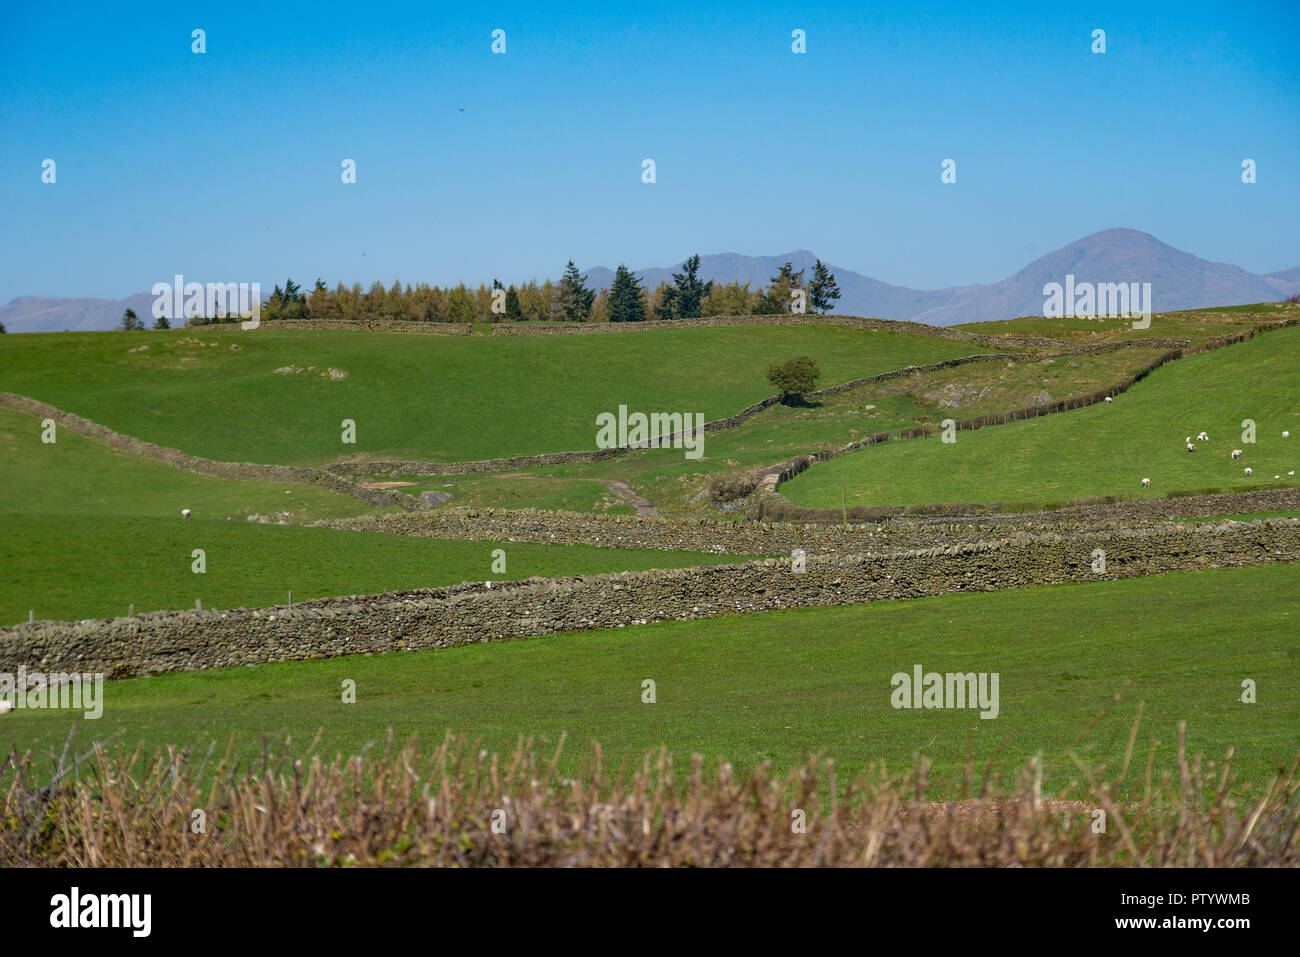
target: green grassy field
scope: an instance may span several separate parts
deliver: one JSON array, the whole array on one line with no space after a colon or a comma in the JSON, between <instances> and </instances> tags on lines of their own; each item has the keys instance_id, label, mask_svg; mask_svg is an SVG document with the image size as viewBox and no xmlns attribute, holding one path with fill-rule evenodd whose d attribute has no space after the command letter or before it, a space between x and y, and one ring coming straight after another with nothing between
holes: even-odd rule
<instances>
[{"instance_id":1,"label":"green grassy field","mask_svg":"<svg viewBox=\"0 0 1300 957\"><path fill-rule=\"evenodd\" d=\"M0 515L7 533L0 540L0 624L19 623L33 610L37 618L67 620L124 615L132 602L137 612L189 608L200 598L204 608L258 607L285 603L290 588L295 600L455 584L463 581L506 580L735 562L744 558L680 551L599 548L586 546L444 540L256 523L153 518ZM492 551L498 547L506 551L506 573L492 573ZM207 571L199 575L192 570L192 550L203 549Z\"/></svg>"},{"instance_id":2,"label":"green grassy field","mask_svg":"<svg viewBox=\"0 0 1300 957\"><path fill-rule=\"evenodd\" d=\"M1162 367L1111 403L957 434L955 443L945 444L937 434L924 439L890 442L828 461L781 485L781 491L796 505L838 509L843 482L848 506L973 502L1057 502L1079 497L1114 494L1141 496L1140 479L1151 478L1150 497L1177 490L1220 488L1226 491L1263 485L1300 484L1289 472L1300 467L1300 327L1267 333L1246 343L1185 358ZM1184 438L1207 430L1211 441L1198 443L1196 453L1186 452ZM1256 422L1256 444L1242 443L1242 421ZM1239 462L1229 458L1233 447L1245 451ZM1245 466L1253 467L1253 477L1243 475Z\"/></svg>"},{"instance_id":3,"label":"green grassy field","mask_svg":"<svg viewBox=\"0 0 1300 957\"><path fill-rule=\"evenodd\" d=\"M1151 739L1157 739L1156 774L1173 771L1177 721L1186 720L1189 749L1217 762L1229 746L1236 748L1234 766L1245 782L1260 782L1295 756L1300 715L1300 661L1294 636L1300 609L1300 566L1276 565L844 607L809 609L579 633L450 649L166 675L107 684L104 718L79 724L80 742L121 732L124 743L224 747L232 734L238 752L251 757L264 741L290 737L302 747L322 728L326 754L354 752L387 733L438 740L449 730L465 733L489 749L510 750L521 734L552 745L563 731L571 738L565 770L594 738L613 762L665 745L679 755L725 756L744 769L766 760L784 770L817 751L834 758L840 779L883 759L900 771L919 753L933 759L935 780L952 782L969 752L979 764L998 755L1014 768L1040 751L1050 766L1048 786L1063 786L1076 772L1063 753L1072 746L1085 761L1120 762L1140 701L1145 707L1129 784L1140 784ZM890 677L917 664L929 671L998 672L1000 715L988 721L972 710L893 710ZM15 711L0 718L0 748L58 749L69 729L67 713ZM1258 704L1240 702L1242 680L1258 682ZM341 703L343 680L356 681L357 703ZM656 704L641 703L644 679L656 682Z\"/></svg>"},{"instance_id":4,"label":"green grassy field","mask_svg":"<svg viewBox=\"0 0 1300 957\"><path fill-rule=\"evenodd\" d=\"M46 401L127 434L212 459L316 465L345 458L399 456L446 461L595 448L597 415L626 404L630 410L704 413L706 420L725 417L773 392L765 374L770 363L806 353L818 359L827 385L908 365L979 352L981 347L940 339L826 326L772 326L640 331L626 334L528 337L450 337L346 331L216 328L184 329L162 332L23 335L0 339L0 389ZM343 419L356 421L356 445L341 444ZM329 369L340 370L346 378L329 379Z\"/></svg>"},{"instance_id":5,"label":"green grassy field","mask_svg":"<svg viewBox=\"0 0 1300 957\"><path fill-rule=\"evenodd\" d=\"M1063 359L1023 359L971 364L874 384L799 405L774 405L732 429L707 434L703 459L686 461L677 450L640 450L607 461L528 469L526 477L517 473L416 480L421 487L450 491L456 504L508 508L554 508L582 511L612 511L597 480L622 479L655 504L664 517L692 518L719 515L704 502L692 502L712 474L769 465L802 454L839 447L873 432L894 431L917 425L935 426L949 415L974 416L1089 393L1128 377L1159 354L1159 350L1135 348L1102 354ZM454 482L454 488L442 489L443 482Z\"/></svg>"},{"instance_id":6,"label":"green grassy field","mask_svg":"<svg viewBox=\"0 0 1300 957\"><path fill-rule=\"evenodd\" d=\"M959 324L953 328L980 334L1042 337L1077 342L1146 338L1174 338L1199 343L1207 339L1233 333L1260 322L1275 322L1300 316L1300 305L1289 303L1258 303L1227 307L1220 307L1155 314L1147 329L1133 329L1131 319L1074 317L1048 318L1037 316L995 321Z\"/></svg>"},{"instance_id":7,"label":"green grassy field","mask_svg":"<svg viewBox=\"0 0 1300 957\"><path fill-rule=\"evenodd\" d=\"M42 444L40 419L0 407L0 486L5 492L0 512L25 515L136 516L179 517L182 508L190 508L195 518L244 518L250 514L285 514L299 521L397 510L374 508L355 498L305 484L221 479L187 472L103 445L66 429L59 429L54 444Z\"/></svg>"},{"instance_id":8,"label":"green grassy field","mask_svg":"<svg viewBox=\"0 0 1300 957\"><path fill-rule=\"evenodd\" d=\"M38 618L67 620L124 614L132 602L138 612L193 607L196 597L209 609L284 603L289 589L300 599L503 578L490 572L492 543L431 540L275 524L394 510L373 508L355 499L302 484L227 480L193 474L116 450L63 429L54 444L41 444L39 420L0 408L0 486L6 490L0 520L0 624L18 623L33 610ZM507 577L518 578L717 563L719 556L682 552L602 549L576 546L507 544ZM205 550L208 571L201 575L191 572L191 551ZM247 521L253 515L271 519L270 525ZM192 518L183 520L180 509L191 508Z\"/></svg>"}]
</instances>

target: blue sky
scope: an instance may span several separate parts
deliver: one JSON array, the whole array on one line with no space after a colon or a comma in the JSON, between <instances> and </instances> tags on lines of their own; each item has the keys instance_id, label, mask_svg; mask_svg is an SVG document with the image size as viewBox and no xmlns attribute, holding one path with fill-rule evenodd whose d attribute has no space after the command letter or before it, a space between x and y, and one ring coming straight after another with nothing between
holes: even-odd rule
<instances>
[{"instance_id":1,"label":"blue sky","mask_svg":"<svg viewBox=\"0 0 1300 957\"><path fill-rule=\"evenodd\" d=\"M925 288L1000 280L1044 253L1104 227L1131 226L1200 256L1263 273L1300 264L1300 4L951 4L713 5L657 2L632 4L193 4L8 5L0 21L0 204L6 228L0 303L18 295L126 296L179 273L197 281L385 281L471 282L557 276L569 257L581 265L666 266L695 251L774 254L800 248L883 281ZM1258 183L1242 185L1239 164L1247 156L1258 163ZM957 184L940 183L940 163L957 161ZM507 54L489 52L494 28L506 30ZM339 182L344 158L357 161L357 183ZM794 28L807 31L807 54L790 52ZM641 183L642 159L657 161L657 183ZM1107 53L1090 52L1092 30L1106 30ZM57 161L57 183L40 182L45 157ZM207 53L190 52L194 28L206 30Z\"/></svg>"}]
</instances>

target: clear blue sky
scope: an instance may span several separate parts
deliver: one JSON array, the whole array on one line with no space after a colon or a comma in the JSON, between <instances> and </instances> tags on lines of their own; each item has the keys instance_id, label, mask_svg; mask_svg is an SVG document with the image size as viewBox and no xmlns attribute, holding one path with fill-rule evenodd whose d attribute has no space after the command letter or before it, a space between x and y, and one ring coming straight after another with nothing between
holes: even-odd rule
<instances>
[{"instance_id":1,"label":"clear blue sky","mask_svg":"<svg viewBox=\"0 0 1300 957\"><path fill-rule=\"evenodd\" d=\"M20 294L124 297L180 272L196 281L385 281L473 282L557 276L570 256L581 265L666 266L695 251L773 254L800 248L884 281L925 288L1000 280L1043 253L1102 228L1132 226L1200 256L1263 273L1300 264L1300 4L1069 3L849 3L820 6L733 4L727 12L699 3L424 3L7 4L0 23L0 201L5 231L0 303ZM1247 156L1259 164L1256 185L1240 183L1240 163ZM939 183L944 158L958 161L956 185ZM339 182L344 157L359 164L356 185ZM507 30L507 54L490 53L492 29ZM57 184L41 184L41 161L57 160ZM1108 53L1090 53L1091 31L1106 30ZM193 28L206 29L207 53L190 53ZM641 160L656 160L658 183L641 183ZM807 31L807 54L789 50L794 28Z\"/></svg>"}]
</instances>

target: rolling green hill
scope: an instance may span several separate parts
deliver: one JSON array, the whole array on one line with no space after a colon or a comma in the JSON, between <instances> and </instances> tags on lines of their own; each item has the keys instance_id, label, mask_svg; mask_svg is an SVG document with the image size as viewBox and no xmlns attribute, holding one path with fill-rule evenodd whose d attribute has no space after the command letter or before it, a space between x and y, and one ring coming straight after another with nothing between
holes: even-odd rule
<instances>
[{"instance_id":1,"label":"rolling green hill","mask_svg":"<svg viewBox=\"0 0 1300 957\"><path fill-rule=\"evenodd\" d=\"M444 462L595 448L597 415L626 404L630 410L703 413L707 421L727 416L773 392L765 374L770 363L807 353L820 361L826 385L905 366L979 352L981 348L950 340L827 326L780 326L651 330L602 335L455 337L350 331L299 330L266 327L245 333L234 327L147 332L7 336L0 340L0 389L39 399L130 435L212 459L287 464L320 464L346 458L400 456ZM341 443L341 421L355 420L357 444Z\"/></svg>"},{"instance_id":2,"label":"rolling green hill","mask_svg":"<svg viewBox=\"0 0 1300 957\"><path fill-rule=\"evenodd\" d=\"M1215 488L1230 490L1270 484L1300 484L1291 470L1300 471L1300 327L1266 333L1248 342L1188 357L1162 367L1111 403L956 434L956 443L944 444L939 436L890 442L845 455L813 467L780 487L781 492L796 505L839 509L843 482L848 506L975 502L1057 502L1079 497L1122 494L1159 496L1170 491ZM1184 439L1205 429L1211 438L1188 454ZM1257 424L1256 444L1242 442L1243 421L1250 418ZM1229 458L1234 447L1244 450L1240 462ZM1149 491L1139 488L1143 477L1152 479ZM1255 473L1248 479L1242 469L1248 465Z\"/></svg>"}]
</instances>

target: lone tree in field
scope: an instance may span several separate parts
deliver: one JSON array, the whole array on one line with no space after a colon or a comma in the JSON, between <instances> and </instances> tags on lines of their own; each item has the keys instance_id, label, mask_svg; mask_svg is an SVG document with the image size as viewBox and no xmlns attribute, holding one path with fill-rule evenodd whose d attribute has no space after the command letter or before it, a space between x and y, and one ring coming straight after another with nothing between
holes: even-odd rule
<instances>
[{"instance_id":1,"label":"lone tree in field","mask_svg":"<svg viewBox=\"0 0 1300 957\"><path fill-rule=\"evenodd\" d=\"M809 356L803 355L779 364L772 364L768 371L769 382L779 390L782 401L788 404L793 400L813 390L816 381L820 376L820 369L816 360Z\"/></svg>"},{"instance_id":2,"label":"lone tree in field","mask_svg":"<svg viewBox=\"0 0 1300 957\"><path fill-rule=\"evenodd\" d=\"M625 265L620 264L617 268L614 280L609 292L609 322L631 322L644 320L646 308L644 292L639 281Z\"/></svg>"},{"instance_id":3,"label":"lone tree in field","mask_svg":"<svg viewBox=\"0 0 1300 957\"><path fill-rule=\"evenodd\" d=\"M556 289L558 307L564 318L569 321L585 321L590 315L595 296L595 292L585 287L586 276L581 276L573 260L569 260L562 278Z\"/></svg>"},{"instance_id":4,"label":"lone tree in field","mask_svg":"<svg viewBox=\"0 0 1300 957\"><path fill-rule=\"evenodd\" d=\"M119 328L124 331L143 331L145 328L144 323L137 316L133 309L128 308L124 311L121 323Z\"/></svg>"},{"instance_id":5,"label":"lone tree in field","mask_svg":"<svg viewBox=\"0 0 1300 957\"><path fill-rule=\"evenodd\" d=\"M815 264L812 278L808 287L808 298L814 312L824 314L834 308L834 300L838 300L841 294L833 273L818 259Z\"/></svg>"},{"instance_id":6,"label":"lone tree in field","mask_svg":"<svg viewBox=\"0 0 1300 957\"><path fill-rule=\"evenodd\" d=\"M673 273L673 293L671 300L673 314L671 318L683 318L688 319L701 318L703 302L712 290L714 284L711 280L706 283L699 280L698 275L701 259L698 253L684 261L684 271L680 273Z\"/></svg>"}]
</instances>

